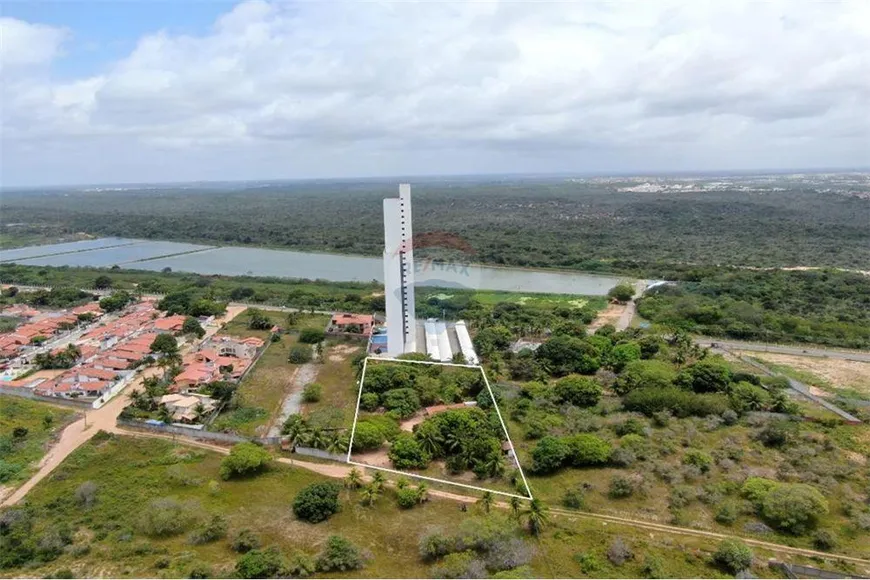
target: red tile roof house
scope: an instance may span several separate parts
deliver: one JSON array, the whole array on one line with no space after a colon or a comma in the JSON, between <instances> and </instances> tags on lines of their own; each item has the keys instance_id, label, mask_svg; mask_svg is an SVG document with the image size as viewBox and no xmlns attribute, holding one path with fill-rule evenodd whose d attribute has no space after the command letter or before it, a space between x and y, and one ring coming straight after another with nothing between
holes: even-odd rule
<instances>
[{"instance_id":1,"label":"red tile roof house","mask_svg":"<svg viewBox=\"0 0 870 580\"><path fill-rule=\"evenodd\" d=\"M153 328L161 332L181 332L186 316L182 315L174 315L165 318L161 318L154 320Z\"/></svg>"},{"instance_id":2,"label":"red tile roof house","mask_svg":"<svg viewBox=\"0 0 870 580\"><path fill-rule=\"evenodd\" d=\"M354 334L360 334L364 336L369 336L371 335L374 318L372 315L366 315L347 313L335 313L331 319L328 332L349 332L348 328L353 325L360 328L360 332L354 332Z\"/></svg>"}]
</instances>

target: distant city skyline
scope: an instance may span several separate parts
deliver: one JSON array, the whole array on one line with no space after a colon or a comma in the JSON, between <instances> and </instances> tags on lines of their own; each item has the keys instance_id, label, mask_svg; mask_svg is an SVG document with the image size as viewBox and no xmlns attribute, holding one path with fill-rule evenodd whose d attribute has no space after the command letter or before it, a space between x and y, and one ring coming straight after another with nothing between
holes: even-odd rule
<instances>
[{"instance_id":1,"label":"distant city skyline","mask_svg":"<svg viewBox=\"0 0 870 580\"><path fill-rule=\"evenodd\" d=\"M598 175L839 171L870 167L870 88L866 68L870 53L870 4L858 0L833 3L739 2L562 3L520 2L417 3L216 1L202 2L37 1L4 3L0 55L0 186L57 185L369 178L520 174L569 174Z\"/></svg>"}]
</instances>

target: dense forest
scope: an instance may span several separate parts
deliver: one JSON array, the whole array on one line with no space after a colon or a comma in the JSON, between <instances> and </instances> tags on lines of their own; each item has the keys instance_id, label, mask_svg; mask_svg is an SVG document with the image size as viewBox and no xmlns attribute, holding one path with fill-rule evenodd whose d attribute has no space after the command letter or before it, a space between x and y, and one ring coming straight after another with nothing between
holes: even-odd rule
<instances>
[{"instance_id":1,"label":"dense forest","mask_svg":"<svg viewBox=\"0 0 870 580\"><path fill-rule=\"evenodd\" d=\"M637 312L651 321L701 334L751 340L781 342L795 341L858 348L870 348L870 278L860 274L826 271L761 271L736 270L712 272L697 280L651 288L639 302Z\"/></svg>"},{"instance_id":2,"label":"dense forest","mask_svg":"<svg viewBox=\"0 0 870 580\"><path fill-rule=\"evenodd\" d=\"M764 267L791 266L826 266L866 269L870 263L870 200L856 195L843 195L789 182L785 187L716 189L707 191L625 192L608 183L551 179L547 180L507 180L499 182L425 181L414 184L414 233L435 233L421 252L443 256L460 250L469 261L516 266L554 267L641 274L662 269L661 264L724 264ZM74 190L4 192L1 204L4 217L3 242L16 238L24 240L39 232L56 237L80 233L236 245L256 245L358 254L380 255L383 243L381 199L396 192L395 183L359 182L306 182L243 187L169 188L120 191Z\"/></svg>"}]
</instances>

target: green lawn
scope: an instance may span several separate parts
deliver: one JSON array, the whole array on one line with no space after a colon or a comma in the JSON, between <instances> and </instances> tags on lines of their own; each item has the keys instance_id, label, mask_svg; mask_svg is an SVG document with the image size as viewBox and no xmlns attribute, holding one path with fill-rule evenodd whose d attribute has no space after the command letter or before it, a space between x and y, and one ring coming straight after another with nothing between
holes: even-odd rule
<instances>
[{"instance_id":1,"label":"green lawn","mask_svg":"<svg viewBox=\"0 0 870 580\"><path fill-rule=\"evenodd\" d=\"M436 499L409 510L399 510L389 489L373 507L361 507L357 492L341 491L342 511L322 524L306 524L295 519L290 506L301 487L324 479L313 473L277 464L260 476L225 482L218 479L220 455L163 441L100 434L77 451L28 495L26 512L32 519L31 537L41 546L64 535L72 542L56 551L57 558L43 555L2 571L2 576L43 576L65 570L76 576L184 578L196 566L206 565L213 577L231 577L237 556L224 538L201 546L188 543L187 534L194 524L184 525L179 533L158 538L146 535L141 523L153 500L171 498L186 504L186 512L201 520L217 513L227 518L230 537L243 527L253 530L265 545L275 545L286 555L301 551L314 556L330 534L344 535L371 556L364 570L325 575L331 577L413 578L431 576L430 564L419 558L418 537L434 529L452 535L468 520L496 517L499 526L510 530L514 525L501 510L488 517L476 506L463 513L455 502ZM722 573L707 562L716 541L660 533L614 524L552 514L544 533L535 540L517 528L514 534L532 548L530 577L641 577L645 556L655 554L661 561L664 575L683 577L724 577ZM623 539L634 555L619 568L607 561L605 552L616 537ZM772 576L765 563L769 553L757 550L758 563L752 572L760 576ZM599 565L594 572L584 573L575 556L581 554ZM90 506L77 499L85 486L94 490Z\"/></svg>"},{"instance_id":2,"label":"green lawn","mask_svg":"<svg viewBox=\"0 0 870 580\"><path fill-rule=\"evenodd\" d=\"M77 414L71 409L16 397L0 395L0 485L13 485L27 479L34 470L36 465L46 452L50 439L62 430ZM13 432L22 428L26 430L25 435L16 437Z\"/></svg>"}]
</instances>

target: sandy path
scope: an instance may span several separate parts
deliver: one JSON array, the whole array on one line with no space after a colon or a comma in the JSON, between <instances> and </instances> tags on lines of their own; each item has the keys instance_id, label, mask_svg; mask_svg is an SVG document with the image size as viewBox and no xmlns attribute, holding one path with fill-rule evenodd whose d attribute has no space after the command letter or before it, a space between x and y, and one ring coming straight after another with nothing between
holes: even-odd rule
<instances>
[{"instance_id":1,"label":"sandy path","mask_svg":"<svg viewBox=\"0 0 870 580\"><path fill-rule=\"evenodd\" d=\"M317 365L313 363L308 363L300 366L295 369L289 380L289 392L286 392L279 411L273 418L267 433L268 437L277 437L281 435L281 430L285 421L290 415L301 413L302 396L304 388L315 380L319 369Z\"/></svg>"},{"instance_id":2,"label":"sandy path","mask_svg":"<svg viewBox=\"0 0 870 580\"><path fill-rule=\"evenodd\" d=\"M149 368L144 371L133 381L100 409L85 411L83 418L72 423L62 431L56 443L40 461L38 471L26 482L14 491L11 495L4 499L0 507L10 506L18 502L37 484L52 472L70 454L101 430L112 432L116 430L117 417L129 402L128 394L137 388L141 389L144 378L160 374L162 370L155 368ZM245 309L236 307L228 309L224 317L216 320L217 324L207 332L203 339L207 339L219 329L220 324L228 322ZM196 345L192 344L182 349L182 354Z\"/></svg>"}]
</instances>

